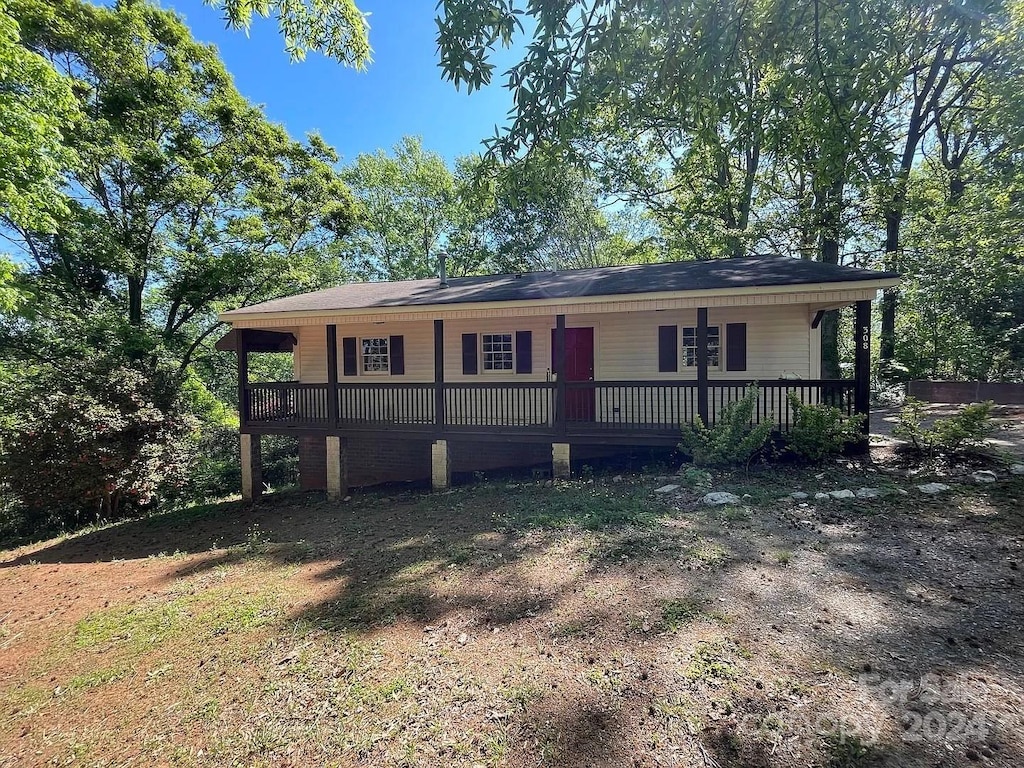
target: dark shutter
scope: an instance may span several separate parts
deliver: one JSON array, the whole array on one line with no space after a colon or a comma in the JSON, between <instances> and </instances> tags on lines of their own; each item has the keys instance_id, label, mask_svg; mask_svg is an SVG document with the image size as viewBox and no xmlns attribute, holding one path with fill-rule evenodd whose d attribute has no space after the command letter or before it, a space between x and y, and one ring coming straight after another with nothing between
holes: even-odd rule
<instances>
[{"instance_id":1,"label":"dark shutter","mask_svg":"<svg viewBox=\"0 0 1024 768\"><path fill-rule=\"evenodd\" d=\"M658 333L658 372L678 372L678 328L674 325L659 326Z\"/></svg>"},{"instance_id":2,"label":"dark shutter","mask_svg":"<svg viewBox=\"0 0 1024 768\"><path fill-rule=\"evenodd\" d=\"M528 374L532 373L532 331L517 331L515 335L515 370L517 374Z\"/></svg>"},{"instance_id":3,"label":"dark shutter","mask_svg":"<svg viewBox=\"0 0 1024 768\"><path fill-rule=\"evenodd\" d=\"M343 376L353 376L357 375L357 339L354 337L345 337L343 340Z\"/></svg>"},{"instance_id":4,"label":"dark shutter","mask_svg":"<svg viewBox=\"0 0 1024 768\"><path fill-rule=\"evenodd\" d=\"M478 374L478 357L477 334L469 333L471 334L462 334L462 350L463 374Z\"/></svg>"},{"instance_id":5,"label":"dark shutter","mask_svg":"<svg viewBox=\"0 0 1024 768\"><path fill-rule=\"evenodd\" d=\"M731 323L726 325L726 371L743 371L747 370L746 355L746 323Z\"/></svg>"},{"instance_id":6,"label":"dark shutter","mask_svg":"<svg viewBox=\"0 0 1024 768\"><path fill-rule=\"evenodd\" d=\"M389 342L390 372L393 375L403 375L405 372L404 347L404 337L400 335L390 336Z\"/></svg>"}]
</instances>

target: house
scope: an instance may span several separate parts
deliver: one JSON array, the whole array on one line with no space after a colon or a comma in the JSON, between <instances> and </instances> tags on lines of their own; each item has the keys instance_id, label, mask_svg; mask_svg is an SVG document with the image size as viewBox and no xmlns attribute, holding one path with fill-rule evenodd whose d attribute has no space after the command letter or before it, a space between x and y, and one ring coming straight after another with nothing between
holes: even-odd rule
<instances>
[{"instance_id":1,"label":"house","mask_svg":"<svg viewBox=\"0 0 1024 768\"><path fill-rule=\"evenodd\" d=\"M831 402L851 413L869 412L870 308L878 290L898 284L898 275L784 257L752 257L445 279L436 279L352 284L271 301L223 313L220 318L233 327L217 348L237 351L244 496L252 500L259 492L259 436L286 433L300 438L300 472L303 488L326 488L332 498L344 494L348 486L429 477L435 487L447 487L452 473L551 462L554 477L568 475L571 459L577 461L628 446L673 446L681 424L699 419L708 424L752 382L761 389L756 418L772 420L784 432L793 418L786 395L794 391L806 402ZM855 304L855 378L821 380L819 323L825 311ZM248 379L250 352L292 352L295 381L256 384Z\"/></svg>"}]
</instances>

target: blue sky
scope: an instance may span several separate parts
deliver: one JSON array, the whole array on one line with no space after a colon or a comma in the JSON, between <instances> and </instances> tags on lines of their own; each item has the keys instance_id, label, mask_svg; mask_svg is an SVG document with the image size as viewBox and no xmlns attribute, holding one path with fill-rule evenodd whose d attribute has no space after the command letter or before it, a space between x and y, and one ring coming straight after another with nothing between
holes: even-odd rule
<instances>
[{"instance_id":1,"label":"blue sky","mask_svg":"<svg viewBox=\"0 0 1024 768\"><path fill-rule=\"evenodd\" d=\"M391 148L405 135L421 135L425 147L449 158L479 150L481 140L492 135L496 124L503 124L512 101L500 74L488 88L468 94L442 79L436 60L435 0L363 0L357 4L369 17L374 60L363 74L313 53L302 62L291 63L274 20L256 19L249 34L226 30L221 13L198 0L163 0L162 4L184 16L196 39L215 44L242 94L255 103L263 104L270 119L284 124L295 139L316 130L349 162L359 153ZM522 55L520 51L501 51L496 72L502 73Z\"/></svg>"}]
</instances>

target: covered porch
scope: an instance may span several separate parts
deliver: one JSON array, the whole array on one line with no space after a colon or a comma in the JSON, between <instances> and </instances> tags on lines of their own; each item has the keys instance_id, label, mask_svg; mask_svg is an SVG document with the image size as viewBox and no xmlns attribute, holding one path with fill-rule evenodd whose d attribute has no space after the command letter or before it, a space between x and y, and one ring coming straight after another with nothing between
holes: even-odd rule
<instances>
[{"instance_id":1,"label":"covered porch","mask_svg":"<svg viewBox=\"0 0 1024 768\"><path fill-rule=\"evenodd\" d=\"M451 355L459 350L446 349L445 319L433 318L433 381L402 381L365 377L350 380L339 374L339 323L323 325L323 349L326 360L326 380L256 383L249 381L249 356L251 352L291 350L296 338L287 331L235 327L230 345L237 354L244 483L249 499L259 493L259 436L263 434L321 435L328 448L328 493L334 497L345 493L345 438L373 435L431 441L434 487L445 487L450 479L446 447L449 441L551 444L554 476L568 474L570 445L675 446L683 423L715 424L723 408L741 397L748 386L755 385L761 391L754 417L757 422L771 420L780 434L789 430L794 416L788 395L795 394L803 403L824 403L840 408L845 414L865 414L863 449L867 449L870 351L870 300L855 301L855 365L852 379L788 378L756 378L741 373L710 377L708 308L696 308L696 363L692 378L603 379L574 364L573 335L565 314L555 314L551 336L551 375L540 381L467 381L452 370ZM822 309L809 320L813 328L821 320Z\"/></svg>"}]
</instances>

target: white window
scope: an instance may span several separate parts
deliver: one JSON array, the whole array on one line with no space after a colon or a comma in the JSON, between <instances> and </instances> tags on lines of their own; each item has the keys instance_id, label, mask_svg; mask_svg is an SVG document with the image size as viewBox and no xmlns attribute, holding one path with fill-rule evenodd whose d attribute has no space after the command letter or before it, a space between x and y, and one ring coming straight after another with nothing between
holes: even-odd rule
<instances>
[{"instance_id":1,"label":"white window","mask_svg":"<svg viewBox=\"0 0 1024 768\"><path fill-rule=\"evenodd\" d=\"M500 333L496 334L481 334L483 366L483 371L512 371L514 367L513 338L512 333Z\"/></svg>"},{"instance_id":2,"label":"white window","mask_svg":"<svg viewBox=\"0 0 1024 768\"><path fill-rule=\"evenodd\" d=\"M375 337L361 339L362 363L362 373L388 373L390 369L389 342L389 337Z\"/></svg>"},{"instance_id":3,"label":"white window","mask_svg":"<svg viewBox=\"0 0 1024 768\"><path fill-rule=\"evenodd\" d=\"M684 367L697 367L697 327L682 327L682 344L683 358L682 362ZM720 368L720 357L721 335L719 326L709 326L707 330L708 368Z\"/></svg>"}]
</instances>

